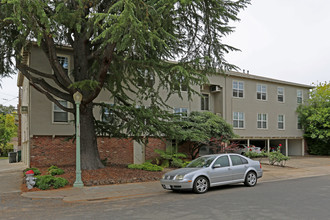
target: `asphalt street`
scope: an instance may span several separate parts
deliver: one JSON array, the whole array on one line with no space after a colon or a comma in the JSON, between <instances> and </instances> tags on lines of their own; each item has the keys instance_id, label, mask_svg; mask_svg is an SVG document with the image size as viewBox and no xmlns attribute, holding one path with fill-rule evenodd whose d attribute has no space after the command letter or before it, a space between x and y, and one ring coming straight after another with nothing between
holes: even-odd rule
<instances>
[{"instance_id":1,"label":"asphalt street","mask_svg":"<svg viewBox=\"0 0 330 220\"><path fill-rule=\"evenodd\" d=\"M213 188L208 193L200 195L189 192L176 193L169 191L165 191L160 195L152 195L139 198L124 198L113 200L71 203L64 202L59 199L33 199L21 197L17 192L1 194L1 198L0 219L113 219L117 220L140 219L155 219L159 220L166 219L304 219L313 219L324 220L329 219L330 183L330 175L325 176L304 178L273 182L261 183L252 188L246 187L242 184Z\"/></svg>"}]
</instances>

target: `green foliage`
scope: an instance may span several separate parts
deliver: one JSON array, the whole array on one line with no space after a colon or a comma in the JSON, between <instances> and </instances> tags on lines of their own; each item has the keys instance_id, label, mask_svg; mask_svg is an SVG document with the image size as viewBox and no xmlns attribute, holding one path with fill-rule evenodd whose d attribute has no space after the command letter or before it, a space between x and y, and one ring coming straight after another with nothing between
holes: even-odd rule
<instances>
[{"instance_id":1,"label":"green foliage","mask_svg":"<svg viewBox=\"0 0 330 220\"><path fill-rule=\"evenodd\" d=\"M251 158L257 158L268 157L268 153L263 151L260 153L249 151L245 153L244 156Z\"/></svg>"},{"instance_id":2,"label":"green foliage","mask_svg":"<svg viewBox=\"0 0 330 220\"><path fill-rule=\"evenodd\" d=\"M6 115L7 114L15 114L16 112L15 107L10 105L11 106L5 106L1 104L0 105L0 114Z\"/></svg>"},{"instance_id":3,"label":"green foliage","mask_svg":"<svg viewBox=\"0 0 330 220\"><path fill-rule=\"evenodd\" d=\"M52 166L48 168L48 173L52 176L64 174L64 170L60 168L59 168L56 166L52 165Z\"/></svg>"},{"instance_id":4,"label":"green foliage","mask_svg":"<svg viewBox=\"0 0 330 220\"><path fill-rule=\"evenodd\" d=\"M191 112L185 120L179 121L175 128L176 134L170 138L176 139L182 142L190 142L190 147L189 147L192 158L196 157L198 153L200 148L205 145L216 145L215 148L221 148L224 143L230 141L228 140L232 138L237 136L234 134L232 126L226 122L223 118L214 114L210 112Z\"/></svg>"},{"instance_id":5,"label":"green foliage","mask_svg":"<svg viewBox=\"0 0 330 220\"><path fill-rule=\"evenodd\" d=\"M55 177L51 175L45 175L41 176L36 176L36 187L40 189L45 190L49 189L52 187L56 189L62 187L63 187L68 184L68 181L66 179L59 177Z\"/></svg>"},{"instance_id":6,"label":"green foliage","mask_svg":"<svg viewBox=\"0 0 330 220\"><path fill-rule=\"evenodd\" d=\"M53 183L55 177L54 177L50 175L44 175L42 176L36 176L36 187L40 189L45 190L50 189L50 188Z\"/></svg>"},{"instance_id":7,"label":"green foliage","mask_svg":"<svg viewBox=\"0 0 330 220\"><path fill-rule=\"evenodd\" d=\"M7 156L8 154L12 149L12 145L8 145L8 141L9 143L11 139L17 135L17 127L15 123L15 116L11 114L0 114L0 153L1 151L3 155Z\"/></svg>"},{"instance_id":8,"label":"green foliage","mask_svg":"<svg viewBox=\"0 0 330 220\"><path fill-rule=\"evenodd\" d=\"M57 178L54 178L53 184L53 188L56 189L66 186L69 182L65 178L59 177L55 177Z\"/></svg>"},{"instance_id":9,"label":"green foliage","mask_svg":"<svg viewBox=\"0 0 330 220\"><path fill-rule=\"evenodd\" d=\"M268 154L269 164L272 165L276 165L276 164L281 166L285 166L286 161L290 159L290 158L284 155L279 151L281 150L276 150L278 151L271 152Z\"/></svg>"},{"instance_id":10,"label":"green foliage","mask_svg":"<svg viewBox=\"0 0 330 220\"><path fill-rule=\"evenodd\" d=\"M41 173L39 169L37 168L31 167L33 168L27 168L23 170L24 176L27 175L25 173L30 170L32 170L33 171L35 176L41 175Z\"/></svg>"},{"instance_id":11,"label":"green foliage","mask_svg":"<svg viewBox=\"0 0 330 220\"><path fill-rule=\"evenodd\" d=\"M160 155L160 158L157 160L162 163L161 164L162 167L171 167L169 166L176 167L183 167L184 163L182 159L188 157L183 153L174 153L165 151L158 149L153 150Z\"/></svg>"},{"instance_id":12,"label":"green foliage","mask_svg":"<svg viewBox=\"0 0 330 220\"><path fill-rule=\"evenodd\" d=\"M231 51L238 51L234 47L224 44L222 39L234 31L229 22L240 20L237 14L249 4L251 0L227 1L212 0L204 1L184 1L170 0L148 1L125 0L111 1L106 0L92 1L83 1L79 0L67 1L36 0L32 1L10 0L2 0L0 4L0 41L2 46L0 52L0 74L6 76L19 72L28 79L30 84L54 103L57 97L73 104L72 95L78 90L83 94L82 107L89 113L95 101L101 91L107 90L116 101L119 107L113 109L115 123L94 122L98 126L94 132L94 136L98 133L121 137L127 135L140 140L145 136L157 136L172 135L175 131L166 102L174 93L182 98L180 87L185 86L189 98L198 93L194 88L207 83L207 74L219 74L227 70L235 68L235 66L227 62L224 56ZM31 41L36 41L36 45L43 51L50 63L52 71L46 72L37 66L27 66L24 61L32 46ZM74 55L70 61L75 66L66 72L61 62L53 56L58 52L58 46L72 47ZM97 150L97 144L81 142L82 148L92 147ZM91 115L83 114L86 124L94 120ZM140 109L135 106L142 106L146 100L151 108ZM74 108L62 106L66 111L74 113ZM90 160L100 161L100 158L91 158L88 154ZM88 129L91 127L82 125L80 129ZM167 62L173 60L178 62ZM135 94L133 99L131 94Z\"/></svg>"},{"instance_id":13,"label":"green foliage","mask_svg":"<svg viewBox=\"0 0 330 220\"><path fill-rule=\"evenodd\" d=\"M153 164L149 162L146 162L142 164L129 164L128 167L130 169L139 169L149 171L163 171L163 168L157 165Z\"/></svg>"},{"instance_id":14,"label":"green foliage","mask_svg":"<svg viewBox=\"0 0 330 220\"><path fill-rule=\"evenodd\" d=\"M313 89L311 93L310 98L305 104L299 106L297 110L299 115L301 124L304 129L309 151L309 153L313 154L330 155L330 83L325 82L319 84Z\"/></svg>"}]
</instances>

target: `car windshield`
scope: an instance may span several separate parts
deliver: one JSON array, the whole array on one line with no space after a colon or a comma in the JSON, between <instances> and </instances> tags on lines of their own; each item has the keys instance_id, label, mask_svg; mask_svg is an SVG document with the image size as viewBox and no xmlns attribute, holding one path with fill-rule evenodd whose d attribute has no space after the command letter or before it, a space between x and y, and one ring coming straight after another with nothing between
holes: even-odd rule
<instances>
[{"instance_id":1,"label":"car windshield","mask_svg":"<svg viewBox=\"0 0 330 220\"><path fill-rule=\"evenodd\" d=\"M191 168L196 168L209 167L210 165L216 157L215 155L210 155L212 156L206 156L200 157L196 159L189 163L186 167Z\"/></svg>"}]
</instances>

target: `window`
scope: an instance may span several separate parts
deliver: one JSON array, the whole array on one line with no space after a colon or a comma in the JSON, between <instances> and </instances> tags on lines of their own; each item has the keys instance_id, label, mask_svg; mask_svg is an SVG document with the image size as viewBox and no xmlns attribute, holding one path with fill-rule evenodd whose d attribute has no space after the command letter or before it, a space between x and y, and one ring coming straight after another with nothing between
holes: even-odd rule
<instances>
[{"instance_id":1,"label":"window","mask_svg":"<svg viewBox=\"0 0 330 220\"><path fill-rule=\"evenodd\" d=\"M244 97L244 82L238 81L233 81L233 97L237 97L242 98Z\"/></svg>"},{"instance_id":2,"label":"window","mask_svg":"<svg viewBox=\"0 0 330 220\"><path fill-rule=\"evenodd\" d=\"M201 110L209 110L209 94L202 94L201 101Z\"/></svg>"},{"instance_id":3,"label":"window","mask_svg":"<svg viewBox=\"0 0 330 220\"><path fill-rule=\"evenodd\" d=\"M297 120L297 129L302 129L301 119L298 115Z\"/></svg>"},{"instance_id":4,"label":"window","mask_svg":"<svg viewBox=\"0 0 330 220\"><path fill-rule=\"evenodd\" d=\"M218 158L213 165L213 166L219 164L220 164L221 167L226 167L230 166L228 156L222 156Z\"/></svg>"},{"instance_id":5,"label":"window","mask_svg":"<svg viewBox=\"0 0 330 220\"><path fill-rule=\"evenodd\" d=\"M235 166L243 164L243 161L242 161L240 156L234 155L230 155L231 161L232 161L232 165Z\"/></svg>"},{"instance_id":6,"label":"window","mask_svg":"<svg viewBox=\"0 0 330 220\"><path fill-rule=\"evenodd\" d=\"M260 100L265 100L263 101L267 100L267 86L265 85L257 84L257 99Z\"/></svg>"},{"instance_id":7,"label":"window","mask_svg":"<svg viewBox=\"0 0 330 220\"><path fill-rule=\"evenodd\" d=\"M278 129L280 130L284 130L284 115L278 115Z\"/></svg>"},{"instance_id":8,"label":"window","mask_svg":"<svg viewBox=\"0 0 330 220\"><path fill-rule=\"evenodd\" d=\"M267 114L258 114L257 121L257 128L262 129L267 129Z\"/></svg>"},{"instance_id":9,"label":"window","mask_svg":"<svg viewBox=\"0 0 330 220\"><path fill-rule=\"evenodd\" d=\"M240 129L244 128L245 124L244 126L245 122L244 124L245 119L244 114L243 112L233 112L233 127L236 128L240 128Z\"/></svg>"},{"instance_id":10,"label":"window","mask_svg":"<svg viewBox=\"0 0 330 220\"><path fill-rule=\"evenodd\" d=\"M57 56L58 60L60 64L63 68L66 73L68 74L69 70L69 60L67 56Z\"/></svg>"},{"instance_id":11,"label":"window","mask_svg":"<svg viewBox=\"0 0 330 220\"><path fill-rule=\"evenodd\" d=\"M280 102L284 102L284 88L280 87L277 88L277 93L278 101Z\"/></svg>"},{"instance_id":12,"label":"window","mask_svg":"<svg viewBox=\"0 0 330 220\"><path fill-rule=\"evenodd\" d=\"M186 108L175 108L174 110L174 114L180 115L181 118L183 118L187 117L188 113L188 109Z\"/></svg>"},{"instance_id":13,"label":"window","mask_svg":"<svg viewBox=\"0 0 330 220\"><path fill-rule=\"evenodd\" d=\"M139 76L138 74L137 85L140 87L153 87L153 86L155 83L155 79L154 74L147 69L143 70L139 69L137 69Z\"/></svg>"},{"instance_id":14,"label":"window","mask_svg":"<svg viewBox=\"0 0 330 220\"><path fill-rule=\"evenodd\" d=\"M55 104L53 104L53 122L58 122L67 123L68 121L68 112L67 112L63 110ZM67 101L61 100L58 101L62 106L67 107Z\"/></svg>"},{"instance_id":15,"label":"window","mask_svg":"<svg viewBox=\"0 0 330 220\"><path fill-rule=\"evenodd\" d=\"M114 114L111 110L111 107L115 104L109 104L109 106L103 106L101 110L101 121L106 122L108 122L109 123L114 121Z\"/></svg>"},{"instance_id":16,"label":"window","mask_svg":"<svg viewBox=\"0 0 330 220\"><path fill-rule=\"evenodd\" d=\"M297 90L297 103L300 103L298 104L302 103L303 95L302 90Z\"/></svg>"}]
</instances>

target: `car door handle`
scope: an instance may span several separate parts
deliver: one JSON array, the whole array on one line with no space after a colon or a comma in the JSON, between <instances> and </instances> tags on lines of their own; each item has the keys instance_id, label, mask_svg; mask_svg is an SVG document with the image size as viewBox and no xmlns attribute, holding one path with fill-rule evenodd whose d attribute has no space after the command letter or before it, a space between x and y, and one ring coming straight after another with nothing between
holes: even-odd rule
<instances>
[{"instance_id":1,"label":"car door handle","mask_svg":"<svg viewBox=\"0 0 330 220\"><path fill-rule=\"evenodd\" d=\"M229 171L233 169L229 168L228 168Z\"/></svg>"}]
</instances>

